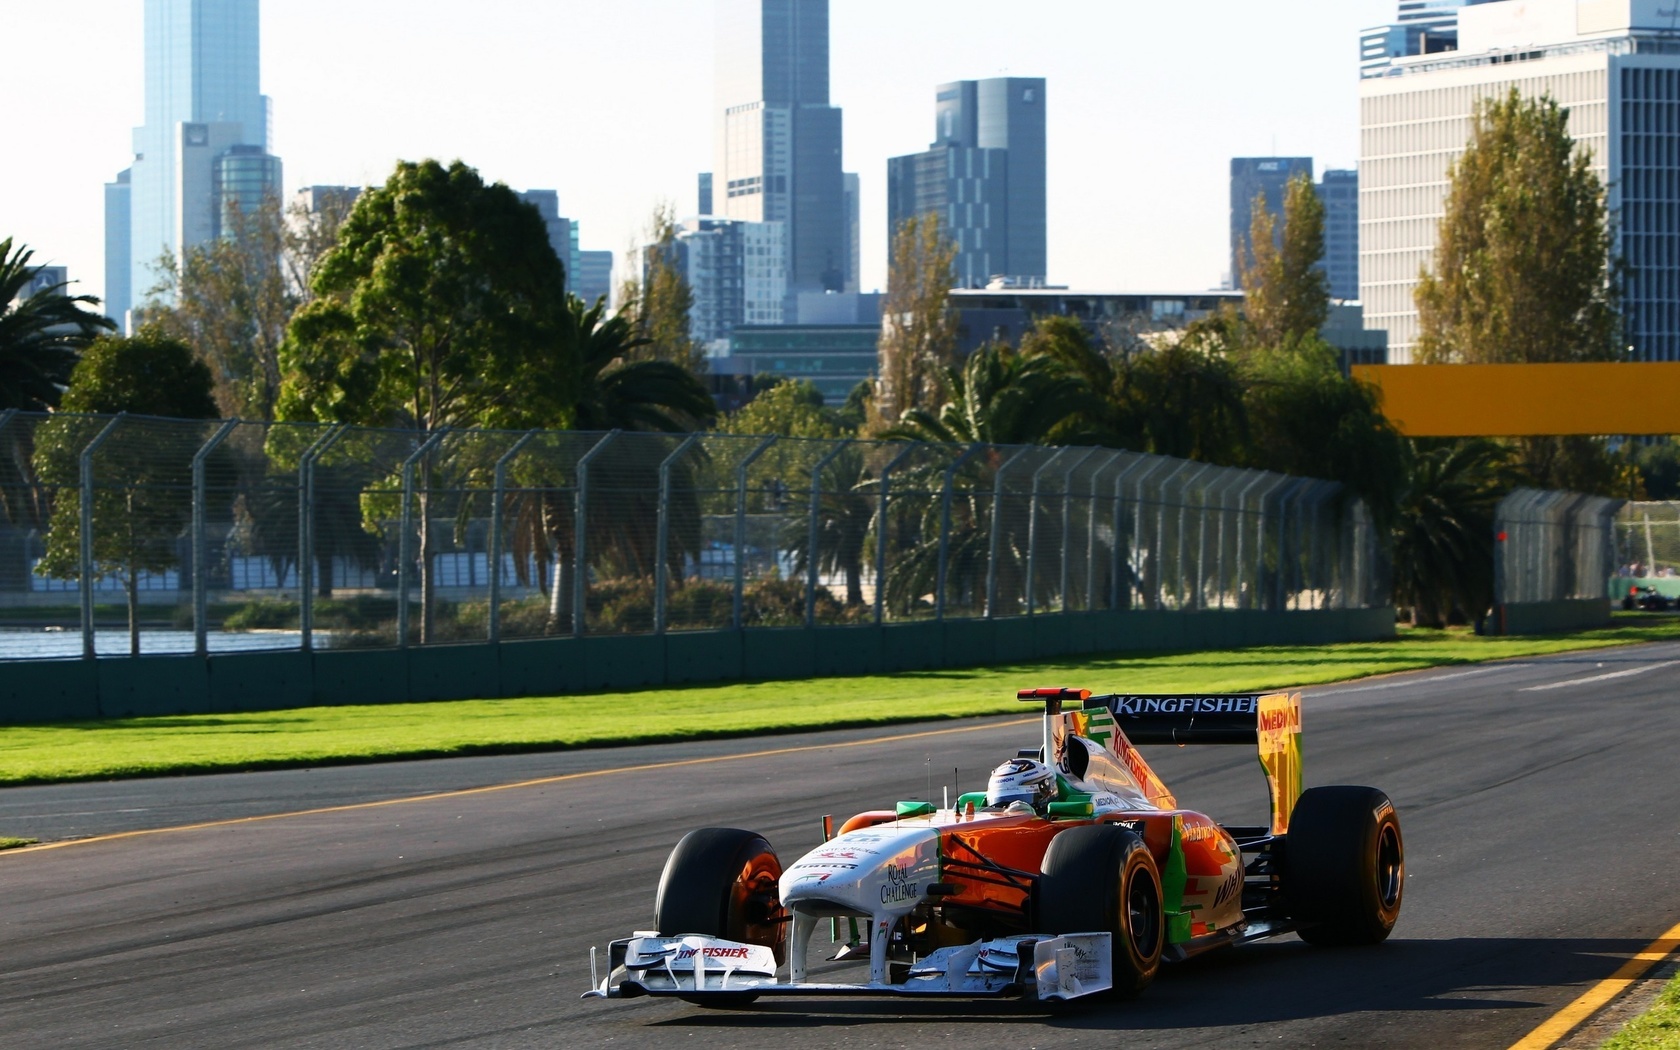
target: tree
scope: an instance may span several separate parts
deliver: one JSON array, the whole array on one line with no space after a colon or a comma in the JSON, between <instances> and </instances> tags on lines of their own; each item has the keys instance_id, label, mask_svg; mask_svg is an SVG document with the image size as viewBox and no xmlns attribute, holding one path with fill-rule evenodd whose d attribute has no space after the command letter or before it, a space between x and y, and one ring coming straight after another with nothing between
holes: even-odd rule
<instances>
[{"instance_id":1,"label":"tree","mask_svg":"<svg viewBox=\"0 0 1680 1050\"><path fill-rule=\"evenodd\" d=\"M1328 279L1320 264L1324 251L1324 207L1309 177L1302 173L1291 178L1286 189L1281 247L1262 194L1257 194L1253 204L1247 264L1241 273L1248 342L1254 346L1277 348L1316 334L1327 320L1329 306Z\"/></svg>"},{"instance_id":2,"label":"tree","mask_svg":"<svg viewBox=\"0 0 1680 1050\"><path fill-rule=\"evenodd\" d=\"M478 425L519 398L541 351L556 339L564 309L564 272L538 213L503 184L486 185L475 170L456 160L449 167L430 161L401 163L384 186L363 193L340 229L338 244L322 261L312 283L317 299L294 314L280 352L282 384L277 413L284 420L330 421L410 429L419 443L442 428ZM428 511L432 464L427 462L419 492L419 556L422 598L421 641L431 641L434 583L430 565L433 546Z\"/></svg>"},{"instance_id":3,"label":"tree","mask_svg":"<svg viewBox=\"0 0 1680 1050\"><path fill-rule=\"evenodd\" d=\"M823 396L810 381L784 379L759 394L726 419L720 428L723 433L743 435L776 435L784 437L819 438L850 437L857 428L842 421L839 413L825 407Z\"/></svg>"},{"instance_id":4,"label":"tree","mask_svg":"<svg viewBox=\"0 0 1680 1050\"><path fill-rule=\"evenodd\" d=\"M312 278L336 242L337 232L352 204L348 194L323 195L317 211L298 203L285 210L275 198L248 212L230 208L231 228L221 237L161 257L154 269L158 277L142 315L191 347L211 367L217 403L225 417L273 420L281 385L279 350L293 313L313 298Z\"/></svg>"},{"instance_id":5,"label":"tree","mask_svg":"<svg viewBox=\"0 0 1680 1050\"><path fill-rule=\"evenodd\" d=\"M131 338L104 337L91 344L76 367L60 407L64 414L46 422L36 432L35 464L43 481L75 490L80 485L79 455L106 422L69 415L126 413L177 419L216 419L210 370L193 356L191 348L151 327ZM178 449L142 440L118 440L102 456L103 469L94 492L93 570L98 577L121 575L126 589L131 654L139 654L138 587L140 573L165 571L178 563L177 540L191 517L191 459L197 439ZM45 554L36 571L56 578L77 578L80 571L80 500L60 497L53 509Z\"/></svg>"},{"instance_id":6,"label":"tree","mask_svg":"<svg viewBox=\"0 0 1680 1050\"><path fill-rule=\"evenodd\" d=\"M554 335L532 356L520 381L521 399L498 406L491 419L494 424L522 429L540 427L599 432L617 430L682 433L710 421L716 409L708 391L689 369L671 361L637 356L646 343L625 311L608 317L604 301L588 305L569 294ZM520 480L521 486L541 493L536 500L519 500L511 513L517 565L524 565L526 553L535 557L541 579L549 581L549 629L562 628L572 594L576 523L569 479L561 472L544 466ZM655 566L657 506L626 511L617 523L589 530L587 547L593 561L605 559L622 566ZM599 463L600 476L615 475L623 492L657 491L657 461L645 460L651 445L639 443L612 449ZM668 554L680 573L682 555L698 544L698 510L690 484L673 485L684 505L673 508L674 529Z\"/></svg>"},{"instance_id":7,"label":"tree","mask_svg":"<svg viewBox=\"0 0 1680 1050\"><path fill-rule=\"evenodd\" d=\"M1414 294L1419 314L1418 359L1427 363L1526 363L1618 360L1622 355L1621 325L1604 188L1568 132L1568 112L1550 98L1523 99L1514 87L1506 96L1477 104L1470 142L1449 173L1451 183L1439 228L1433 268L1422 271Z\"/></svg>"},{"instance_id":8,"label":"tree","mask_svg":"<svg viewBox=\"0 0 1680 1050\"><path fill-rule=\"evenodd\" d=\"M1082 435L1070 433L1065 424L1091 406L1090 392L1052 358L1041 355L1023 355L1007 345L989 344L973 352L961 365L948 367L940 387L947 392L947 399L937 412L922 407L906 410L898 424L882 433L885 438L949 443L1046 444L1055 436L1076 444Z\"/></svg>"},{"instance_id":9,"label":"tree","mask_svg":"<svg viewBox=\"0 0 1680 1050\"><path fill-rule=\"evenodd\" d=\"M1251 430L1246 465L1294 475L1341 482L1365 502L1379 528L1390 527L1405 478L1403 439L1382 413L1376 389L1342 374L1335 349L1312 336L1297 342L1290 351L1258 351L1246 360L1243 375L1247 419Z\"/></svg>"},{"instance_id":10,"label":"tree","mask_svg":"<svg viewBox=\"0 0 1680 1050\"><path fill-rule=\"evenodd\" d=\"M941 382L956 357L956 320L948 304L956 248L942 232L937 214L930 213L907 218L894 233L879 352L880 366L872 422L876 429L891 427L911 409L929 409L941 402Z\"/></svg>"},{"instance_id":11,"label":"tree","mask_svg":"<svg viewBox=\"0 0 1680 1050\"><path fill-rule=\"evenodd\" d=\"M160 282L150 290L144 313L148 321L191 346L211 370L218 407L225 418L272 420L281 385L279 350L287 325L301 298L288 281L282 263L284 232L279 202L270 202L248 214L234 212L235 229L228 235L183 249L179 257L167 252L155 267Z\"/></svg>"},{"instance_id":12,"label":"tree","mask_svg":"<svg viewBox=\"0 0 1680 1050\"><path fill-rule=\"evenodd\" d=\"M1550 98L1524 99L1514 88L1502 98L1484 100L1477 107L1470 142L1453 166L1432 269L1422 272L1414 293L1419 316L1418 359L1426 363L1528 363L1614 361L1624 356L1616 262L1604 188L1590 166L1591 157L1569 136L1567 111ZM1520 465L1531 485L1607 492L1615 487L1615 472L1601 440L1581 437L1536 437L1517 442Z\"/></svg>"},{"instance_id":13,"label":"tree","mask_svg":"<svg viewBox=\"0 0 1680 1050\"><path fill-rule=\"evenodd\" d=\"M115 323L86 308L99 305L99 299L88 295L67 296L65 283L34 291L26 298L21 294L36 278L42 268L29 265L34 252L8 238L0 241L0 410L14 408L29 411L47 411L57 406L82 350L102 333L116 329Z\"/></svg>"},{"instance_id":14,"label":"tree","mask_svg":"<svg viewBox=\"0 0 1680 1050\"><path fill-rule=\"evenodd\" d=\"M1494 597L1494 513L1511 483L1508 449L1484 438L1446 441L1424 439L1406 444L1406 483L1392 532L1395 604L1410 610L1414 625L1441 627L1457 616L1481 625Z\"/></svg>"},{"instance_id":15,"label":"tree","mask_svg":"<svg viewBox=\"0 0 1680 1050\"><path fill-rule=\"evenodd\" d=\"M706 348L693 339L691 314L694 303L693 293L678 263L680 255L674 214L669 204L661 204L652 216L645 246L640 249L643 266L642 279L629 281L621 291L622 308L632 312L638 341L633 350L634 358L668 361L696 374L706 372Z\"/></svg>"}]
</instances>

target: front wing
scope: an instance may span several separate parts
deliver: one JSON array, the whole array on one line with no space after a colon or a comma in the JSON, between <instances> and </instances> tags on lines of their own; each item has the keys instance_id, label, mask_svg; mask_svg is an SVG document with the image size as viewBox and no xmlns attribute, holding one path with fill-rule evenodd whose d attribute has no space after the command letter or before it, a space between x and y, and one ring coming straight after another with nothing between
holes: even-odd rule
<instances>
[{"instance_id":1,"label":"front wing","mask_svg":"<svg viewBox=\"0 0 1680 1050\"><path fill-rule=\"evenodd\" d=\"M609 974L600 978L596 951L591 949L592 988L582 998L630 998L642 996L678 996L691 1001L711 996L736 999L744 995L958 997L968 998L1025 997L1058 1002L1112 989L1112 933L1098 932L1039 937L1013 936L940 949L911 965L902 983L780 982L770 948L699 935L666 936L646 933L611 942L608 948Z\"/></svg>"}]
</instances>

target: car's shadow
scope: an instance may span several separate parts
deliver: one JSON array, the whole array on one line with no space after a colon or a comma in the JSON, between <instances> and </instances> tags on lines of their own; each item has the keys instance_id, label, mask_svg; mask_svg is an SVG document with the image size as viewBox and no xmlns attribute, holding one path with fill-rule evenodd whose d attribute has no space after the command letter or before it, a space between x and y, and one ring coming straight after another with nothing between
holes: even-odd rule
<instances>
[{"instance_id":1,"label":"car's shadow","mask_svg":"<svg viewBox=\"0 0 1680 1050\"><path fill-rule=\"evenodd\" d=\"M1538 1023L1557 996L1536 996L1533 991L1606 978L1645 943L1622 939L1463 938L1443 940L1393 939L1378 948L1316 949L1294 940L1248 946L1165 967L1154 985L1133 1001L1069 1004L1050 1011L1035 1003L1004 1000L832 999L810 998L762 999L748 1008L724 1011L698 1009L652 1023L650 1027L813 1029L842 1020L849 1025L918 1021L957 1025L995 1023L1015 1018L1075 1029L1225 1028L1356 1013L1523 1010Z\"/></svg>"}]
</instances>

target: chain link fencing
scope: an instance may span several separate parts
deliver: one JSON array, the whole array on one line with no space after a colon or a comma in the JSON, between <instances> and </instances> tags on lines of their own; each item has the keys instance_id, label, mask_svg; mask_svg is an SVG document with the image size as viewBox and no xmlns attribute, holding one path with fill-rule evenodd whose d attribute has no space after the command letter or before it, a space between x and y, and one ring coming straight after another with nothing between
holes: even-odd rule
<instances>
[{"instance_id":1,"label":"chain link fencing","mask_svg":"<svg viewBox=\"0 0 1680 1050\"><path fill-rule=\"evenodd\" d=\"M1617 513L1614 523L1615 572L1610 585L1610 597L1627 608L1673 608L1680 603L1680 501L1640 501L1626 503Z\"/></svg>"},{"instance_id":2,"label":"chain link fencing","mask_svg":"<svg viewBox=\"0 0 1680 1050\"><path fill-rule=\"evenodd\" d=\"M521 638L1037 616L1126 609L1172 611L1354 609L1388 604L1388 573L1366 507L1338 484L1106 449L806 439L700 434L385 430L326 425L206 421L0 412L0 659L256 649L392 647Z\"/></svg>"}]
</instances>

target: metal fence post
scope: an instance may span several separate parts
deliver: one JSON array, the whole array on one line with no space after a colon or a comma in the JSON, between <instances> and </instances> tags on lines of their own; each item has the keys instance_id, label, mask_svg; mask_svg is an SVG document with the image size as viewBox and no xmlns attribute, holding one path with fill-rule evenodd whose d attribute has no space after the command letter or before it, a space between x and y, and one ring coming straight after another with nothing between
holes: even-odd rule
<instances>
[{"instance_id":1,"label":"metal fence post","mask_svg":"<svg viewBox=\"0 0 1680 1050\"><path fill-rule=\"evenodd\" d=\"M1178 461L1178 465L1160 481L1157 514L1154 556L1151 560L1154 567L1151 595L1153 607L1158 609L1163 606L1164 582L1164 571L1161 564L1164 547L1165 513L1168 497L1168 488L1181 472L1195 464L1191 461Z\"/></svg>"},{"instance_id":2,"label":"metal fence post","mask_svg":"<svg viewBox=\"0 0 1680 1050\"><path fill-rule=\"evenodd\" d=\"M530 430L520 437L497 461L494 467L493 496L491 511L489 553L489 588L487 618L487 640L493 643L500 641L501 557L505 542L504 525L507 473L509 464L541 431Z\"/></svg>"},{"instance_id":3,"label":"metal fence post","mask_svg":"<svg viewBox=\"0 0 1680 1050\"><path fill-rule=\"evenodd\" d=\"M874 621L877 626L883 622L884 592L886 585L887 539L889 530L887 517L889 502L888 491L892 472L910 455L922 447L922 442L913 442L890 461L883 469L881 474L876 529L876 578L874 600Z\"/></svg>"},{"instance_id":4,"label":"metal fence post","mask_svg":"<svg viewBox=\"0 0 1680 1050\"><path fill-rule=\"evenodd\" d=\"M83 448L79 458L80 500L79 515L79 582L83 652L83 659L95 659L95 636L93 622L93 544L92 529L93 507L93 454L114 432L126 417L126 413L119 413Z\"/></svg>"},{"instance_id":5,"label":"metal fence post","mask_svg":"<svg viewBox=\"0 0 1680 1050\"><path fill-rule=\"evenodd\" d=\"M744 590L746 530L747 476L750 465L780 439L776 436L768 436L738 463L736 469L737 498L734 528L734 571L732 605L732 626L737 630L744 628Z\"/></svg>"},{"instance_id":6,"label":"metal fence post","mask_svg":"<svg viewBox=\"0 0 1680 1050\"><path fill-rule=\"evenodd\" d=\"M399 544L397 630L399 647L408 647L410 571L409 567L412 556L411 533L413 526L413 497L415 467L419 460L432 451L448 433L447 428L442 428L430 435L404 462L401 469L402 487ZM421 527L426 528L428 523L422 522Z\"/></svg>"},{"instance_id":7,"label":"metal fence post","mask_svg":"<svg viewBox=\"0 0 1680 1050\"><path fill-rule=\"evenodd\" d=\"M1069 611L1069 549L1071 542L1070 515L1071 511L1071 484L1073 475L1085 461L1091 458L1100 449L1092 448L1070 466L1063 476L1061 559L1060 590L1061 606L1060 611L1065 614Z\"/></svg>"},{"instance_id":8,"label":"metal fence post","mask_svg":"<svg viewBox=\"0 0 1680 1050\"><path fill-rule=\"evenodd\" d=\"M314 585L313 575L316 549L315 522L315 467L319 459L351 429L348 425L335 425L308 447L300 460L298 491L299 515L299 549L297 567L299 598L300 648L306 652L312 649Z\"/></svg>"},{"instance_id":9,"label":"metal fence post","mask_svg":"<svg viewBox=\"0 0 1680 1050\"><path fill-rule=\"evenodd\" d=\"M807 627L815 626L815 595L818 573L818 551L820 518L821 472L842 452L852 443L852 439L844 439L814 466L811 473L809 525L807 553L807 566L805 596L805 622Z\"/></svg>"},{"instance_id":10,"label":"metal fence post","mask_svg":"<svg viewBox=\"0 0 1680 1050\"><path fill-rule=\"evenodd\" d=\"M207 656L207 604L208 590L205 580L207 565L206 547L207 515L205 487L206 459L231 434L241 421L236 418L225 422L195 454L192 460L192 538L193 616L196 656Z\"/></svg>"},{"instance_id":11,"label":"metal fence post","mask_svg":"<svg viewBox=\"0 0 1680 1050\"><path fill-rule=\"evenodd\" d=\"M1241 580L1242 554L1244 527L1243 517L1248 492L1266 476L1263 472L1254 471L1248 483L1237 490L1236 508L1223 508L1220 529L1220 551L1218 561L1221 592L1221 608L1225 607L1224 597L1225 575L1225 545L1224 540L1226 512L1235 513L1236 547L1234 555L1237 576L1232 582L1232 596L1235 608L1242 609Z\"/></svg>"},{"instance_id":12,"label":"metal fence post","mask_svg":"<svg viewBox=\"0 0 1680 1050\"><path fill-rule=\"evenodd\" d=\"M666 632L667 606L669 532L671 467L698 442L701 435L697 433L688 436L659 466L659 503L657 513L656 561L655 572L654 617L653 629L655 634L662 634Z\"/></svg>"},{"instance_id":13,"label":"metal fence post","mask_svg":"<svg viewBox=\"0 0 1680 1050\"><path fill-rule=\"evenodd\" d=\"M1089 490L1087 514L1087 540L1086 551L1087 567L1084 593L1086 611L1096 611L1096 569L1095 564L1098 502L1102 475L1117 463L1123 461L1124 452L1110 452L1107 461L1093 473Z\"/></svg>"},{"instance_id":14,"label":"metal fence post","mask_svg":"<svg viewBox=\"0 0 1680 1050\"><path fill-rule=\"evenodd\" d=\"M997 599L997 569L1000 551L1002 528L1001 514L1004 482L1008 469L1032 447L1028 446L1019 449L1000 465L994 479L993 503L991 508L990 537L987 576L987 589L985 607L985 618L994 618Z\"/></svg>"},{"instance_id":15,"label":"metal fence post","mask_svg":"<svg viewBox=\"0 0 1680 1050\"><path fill-rule=\"evenodd\" d=\"M935 619L941 622L944 618L948 575L949 548L954 482L956 471L986 445L970 445L945 471L942 495L941 529L938 553L938 562L935 601Z\"/></svg>"},{"instance_id":16,"label":"metal fence post","mask_svg":"<svg viewBox=\"0 0 1680 1050\"><path fill-rule=\"evenodd\" d=\"M1130 561L1121 559L1121 517L1124 500L1123 491L1126 478L1139 467L1147 464L1149 468L1139 479L1138 491L1141 495L1141 480L1156 469L1161 461L1152 456L1141 455L1115 477L1113 510L1111 526L1113 534L1113 551L1111 557L1110 590L1109 610L1118 612L1120 605L1120 586L1123 570ZM1131 599L1128 594L1127 609L1131 607Z\"/></svg>"},{"instance_id":17,"label":"metal fence post","mask_svg":"<svg viewBox=\"0 0 1680 1050\"><path fill-rule=\"evenodd\" d=\"M621 434L621 430L613 429L579 459L577 466L577 485L574 512L574 561L572 607L574 637L582 637L586 632L587 608L587 511L590 467L598 455L605 451Z\"/></svg>"},{"instance_id":18,"label":"metal fence post","mask_svg":"<svg viewBox=\"0 0 1680 1050\"><path fill-rule=\"evenodd\" d=\"M1178 610L1183 611L1186 605L1185 570L1186 524L1188 498L1191 485L1210 469L1215 469L1210 465L1203 465L1180 484L1180 493L1176 551L1177 559L1174 596ZM1205 491L1201 502L1205 508Z\"/></svg>"},{"instance_id":19,"label":"metal fence post","mask_svg":"<svg viewBox=\"0 0 1680 1050\"><path fill-rule=\"evenodd\" d=\"M1027 549L1027 565L1025 579L1026 614L1030 617L1036 614L1036 605L1037 523L1041 475L1068 449L1058 447L1045 462L1035 469L1031 477Z\"/></svg>"}]
</instances>

